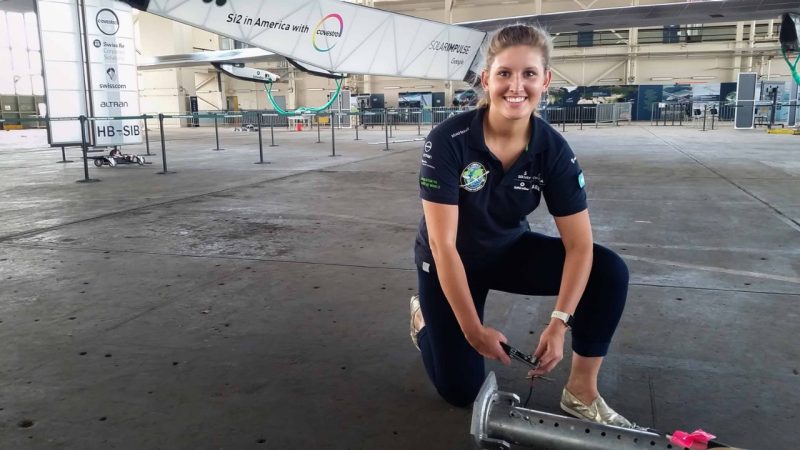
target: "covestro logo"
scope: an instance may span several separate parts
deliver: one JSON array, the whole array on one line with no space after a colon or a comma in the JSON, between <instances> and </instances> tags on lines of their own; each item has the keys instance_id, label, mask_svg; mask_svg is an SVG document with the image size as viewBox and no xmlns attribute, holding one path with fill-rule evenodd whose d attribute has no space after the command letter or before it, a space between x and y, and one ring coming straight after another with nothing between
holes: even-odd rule
<instances>
[{"instance_id":1,"label":"covestro logo","mask_svg":"<svg viewBox=\"0 0 800 450\"><path fill-rule=\"evenodd\" d=\"M331 13L322 18L315 27L312 33L312 44L315 49L320 52L325 52L329 51L335 47L343 33L343 20L340 14L335 13Z\"/></svg>"}]
</instances>

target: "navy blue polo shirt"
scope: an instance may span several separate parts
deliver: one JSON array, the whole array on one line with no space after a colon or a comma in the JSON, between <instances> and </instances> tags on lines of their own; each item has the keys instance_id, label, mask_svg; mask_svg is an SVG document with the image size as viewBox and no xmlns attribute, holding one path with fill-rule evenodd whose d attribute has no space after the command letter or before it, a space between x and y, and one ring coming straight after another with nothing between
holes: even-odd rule
<instances>
[{"instance_id":1,"label":"navy blue polo shirt","mask_svg":"<svg viewBox=\"0 0 800 450\"><path fill-rule=\"evenodd\" d=\"M574 153L563 137L541 118L532 115L532 132L528 147L507 172L485 144L482 125L486 109L481 108L449 118L431 131L424 145L419 178L421 198L432 202L459 206L459 211L456 247L467 270L488 267L525 232L530 230L526 217L538 207L543 192L550 213L554 216L566 216L585 210L587 206L584 177ZM428 240L427 226L423 215L415 245L415 261L418 265L434 263Z\"/></svg>"}]
</instances>

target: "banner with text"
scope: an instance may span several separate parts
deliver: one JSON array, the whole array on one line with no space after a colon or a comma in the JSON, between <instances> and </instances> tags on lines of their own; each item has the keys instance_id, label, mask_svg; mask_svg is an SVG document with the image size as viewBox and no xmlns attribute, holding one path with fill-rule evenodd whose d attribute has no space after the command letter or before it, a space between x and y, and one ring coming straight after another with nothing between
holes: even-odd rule
<instances>
[{"instance_id":1,"label":"banner with text","mask_svg":"<svg viewBox=\"0 0 800 450\"><path fill-rule=\"evenodd\" d=\"M147 12L194 26L336 73L384 75L432 79L463 80L474 60L487 33L464 27L445 24L334 0L308 0L300 1L266 0L257 1L247 0L207 1L202 0L165 0L148 2Z\"/></svg>"},{"instance_id":2,"label":"banner with text","mask_svg":"<svg viewBox=\"0 0 800 450\"><path fill-rule=\"evenodd\" d=\"M83 0L86 25L86 36L88 52L90 93L92 108L93 117L140 116L132 11L130 6L111 0ZM123 120L96 120L92 122L95 146L103 146L137 144L143 141L142 121L138 119L125 119Z\"/></svg>"}]
</instances>

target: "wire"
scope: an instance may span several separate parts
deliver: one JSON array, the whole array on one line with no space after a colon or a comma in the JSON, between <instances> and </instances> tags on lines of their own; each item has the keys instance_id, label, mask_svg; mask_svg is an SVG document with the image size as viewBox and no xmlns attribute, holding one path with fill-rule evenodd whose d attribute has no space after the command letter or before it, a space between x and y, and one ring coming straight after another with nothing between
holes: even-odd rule
<instances>
[{"instance_id":1,"label":"wire","mask_svg":"<svg viewBox=\"0 0 800 450\"><path fill-rule=\"evenodd\" d=\"M530 400L532 395L533 385L533 379L531 379L531 381L528 395L523 405L523 408L527 408L527 406Z\"/></svg>"}]
</instances>

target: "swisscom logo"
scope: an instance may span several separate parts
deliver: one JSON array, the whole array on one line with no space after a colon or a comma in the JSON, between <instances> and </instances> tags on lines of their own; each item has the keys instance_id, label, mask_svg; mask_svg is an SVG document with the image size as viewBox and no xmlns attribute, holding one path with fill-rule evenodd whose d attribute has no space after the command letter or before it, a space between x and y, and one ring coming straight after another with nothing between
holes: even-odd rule
<instances>
[{"instance_id":1,"label":"swisscom logo","mask_svg":"<svg viewBox=\"0 0 800 450\"><path fill-rule=\"evenodd\" d=\"M335 13L331 13L322 18L315 27L312 34L312 44L317 51L322 52L327 52L334 48L343 33L343 20L340 14ZM325 38L336 38L333 44L328 47L325 47L330 40ZM338 21L338 32L336 29L337 23Z\"/></svg>"}]
</instances>

